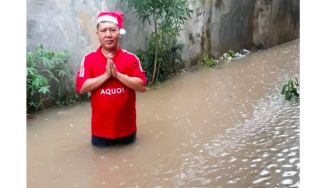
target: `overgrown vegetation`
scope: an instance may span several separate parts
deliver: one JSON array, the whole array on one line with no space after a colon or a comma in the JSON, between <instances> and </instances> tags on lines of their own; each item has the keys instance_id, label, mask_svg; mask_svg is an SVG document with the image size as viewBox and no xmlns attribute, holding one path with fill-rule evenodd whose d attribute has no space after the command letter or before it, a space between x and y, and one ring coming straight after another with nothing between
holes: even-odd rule
<instances>
[{"instance_id":1,"label":"overgrown vegetation","mask_svg":"<svg viewBox=\"0 0 336 188\"><path fill-rule=\"evenodd\" d=\"M284 94L285 100L290 101L294 99L294 100L298 100L299 98L299 91L298 93L299 86L297 78L294 79L296 80L291 79L285 84L283 85L281 93L283 96Z\"/></svg>"},{"instance_id":2,"label":"overgrown vegetation","mask_svg":"<svg viewBox=\"0 0 336 188\"><path fill-rule=\"evenodd\" d=\"M68 82L71 78L70 70L67 61L70 55L65 51L55 52L50 50L44 49L41 44L35 51L27 53L26 83L27 105L27 113L35 112L41 109L45 109L44 105L46 101L49 101L55 103L60 106L76 103L79 99L79 95L75 93L73 83Z\"/></svg>"},{"instance_id":3,"label":"overgrown vegetation","mask_svg":"<svg viewBox=\"0 0 336 188\"><path fill-rule=\"evenodd\" d=\"M207 54L203 55L203 56L201 59L201 64L203 68L212 67L214 67L222 63L232 62L230 61L233 60L237 60L241 58L245 57L251 52L245 49L241 50L234 51L236 50L229 49L229 50L221 55L218 59L214 59L212 58Z\"/></svg>"},{"instance_id":4,"label":"overgrown vegetation","mask_svg":"<svg viewBox=\"0 0 336 188\"><path fill-rule=\"evenodd\" d=\"M229 49L226 54L228 55L225 56L225 53L224 56L227 57L231 57L231 58L235 57L236 52L234 50L230 49Z\"/></svg>"},{"instance_id":5,"label":"overgrown vegetation","mask_svg":"<svg viewBox=\"0 0 336 188\"><path fill-rule=\"evenodd\" d=\"M235 51L235 50L230 49L220 57L221 60L230 61L234 59L239 59L247 56L250 52L247 50L246 49L240 50Z\"/></svg>"},{"instance_id":6,"label":"overgrown vegetation","mask_svg":"<svg viewBox=\"0 0 336 188\"><path fill-rule=\"evenodd\" d=\"M178 51L182 46L177 44L177 38L184 22L190 17L191 10L187 8L186 0L167 0L163 1L143 0L127 0L127 4L129 8L135 11L137 15L143 22L148 21L148 23L154 25L154 30L151 34L149 39L147 52L140 50L136 53L139 57L146 72L151 85L152 84L166 79L170 73L175 71L182 66L182 63L180 55Z\"/></svg>"},{"instance_id":7,"label":"overgrown vegetation","mask_svg":"<svg viewBox=\"0 0 336 188\"><path fill-rule=\"evenodd\" d=\"M206 55L202 58L201 62L202 66L206 68L207 67L212 67L216 66L216 65L218 61L215 60L207 55Z\"/></svg>"}]
</instances>

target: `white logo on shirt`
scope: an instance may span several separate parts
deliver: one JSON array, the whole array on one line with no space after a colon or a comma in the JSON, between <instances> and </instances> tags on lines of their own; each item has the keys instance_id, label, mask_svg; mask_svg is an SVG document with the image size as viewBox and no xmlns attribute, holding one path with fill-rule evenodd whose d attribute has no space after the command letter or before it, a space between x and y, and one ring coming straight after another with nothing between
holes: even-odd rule
<instances>
[{"instance_id":1,"label":"white logo on shirt","mask_svg":"<svg viewBox=\"0 0 336 188\"><path fill-rule=\"evenodd\" d=\"M125 92L125 89L123 88L109 88L105 89L102 89L100 93L102 95L106 95L104 94L108 95L111 95L120 94Z\"/></svg>"}]
</instances>

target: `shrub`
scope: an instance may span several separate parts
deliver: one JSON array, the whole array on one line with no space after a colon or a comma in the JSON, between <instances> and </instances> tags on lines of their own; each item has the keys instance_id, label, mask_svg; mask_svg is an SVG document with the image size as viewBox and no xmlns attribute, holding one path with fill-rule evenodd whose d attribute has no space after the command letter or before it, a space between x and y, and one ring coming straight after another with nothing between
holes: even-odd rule
<instances>
[{"instance_id":1,"label":"shrub","mask_svg":"<svg viewBox=\"0 0 336 188\"><path fill-rule=\"evenodd\" d=\"M65 51L56 52L44 49L41 44L35 51L27 53L27 66L26 73L27 81L26 79L27 105L27 112L29 113L37 111L44 108L44 103L48 100L52 100L58 105L63 106L61 105L72 104L78 101L79 97L74 91L72 82L69 84L70 76L71 76L69 67L67 63L68 58L69 54ZM56 94L54 97L52 94L52 89L54 89Z\"/></svg>"},{"instance_id":2,"label":"shrub","mask_svg":"<svg viewBox=\"0 0 336 188\"><path fill-rule=\"evenodd\" d=\"M154 30L151 35L148 45L148 49L145 53L147 57L141 59L146 70L148 79L150 84L156 83L157 81L166 79L171 71L176 69L177 65L176 62L180 62L179 54L176 53L179 46L177 43L177 38L185 21L189 18L192 11L187 6L187 0L168 0L164 1L142 0L126 0L127 4L130 9L135 11L135 12L140 19L154 25Z\"/></svg>"},{"instance_id":3,"label":"shrub","mask_svg":"<svg viewBox=\"0 0 336 188\"><path fill-rule=\"evenodd\" d=\"M295 77L295 80L291 79L286 83L288 84L284 84L282 88L281 94L284 95L285 99L286 100L291 101L293 99L297 100L298 98L299 100L299 96L298 89L299 85L297 80Z\"/></svg>"},{"instance_id":4,"label":"shrub","mask_svg":"<svg viewBox=\"0 0 336 188\"><path fill-rule=\"evenodd\" d=\"M202 66L205 67L212 67L216 66L217 62L217 61L207 55L203 56L203 57L201 61Z\"/></svg>"}]
</instances>

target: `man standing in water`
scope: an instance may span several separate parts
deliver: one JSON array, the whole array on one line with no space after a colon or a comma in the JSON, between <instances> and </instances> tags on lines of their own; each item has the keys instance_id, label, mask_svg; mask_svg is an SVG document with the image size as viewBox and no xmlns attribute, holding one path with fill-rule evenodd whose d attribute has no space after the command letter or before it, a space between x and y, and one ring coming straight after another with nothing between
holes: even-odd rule
<instances>
[{"instance_id":1,"label":"man standing in water","mask_svg":"<svg viewBox=\"0 0 336 188\"><path fill-rule=\"evenodd\" d=\"M139 59L133 54L125 50L120 47L120 41L121 35L127 33L123 27L123 12L101 12L97 18L97 29L96 33L101 45L97 50L86 55L83 59L80 69L77 74L76 81L76 90L81 94L91 91L91 107L92 113L91 122L92 144L96 146L109 146L117 144L125 144L134 142L136 135L136 95L135 91L145 92L147 83L146 74L142 69Z\"/></svg>"}]
</instances>

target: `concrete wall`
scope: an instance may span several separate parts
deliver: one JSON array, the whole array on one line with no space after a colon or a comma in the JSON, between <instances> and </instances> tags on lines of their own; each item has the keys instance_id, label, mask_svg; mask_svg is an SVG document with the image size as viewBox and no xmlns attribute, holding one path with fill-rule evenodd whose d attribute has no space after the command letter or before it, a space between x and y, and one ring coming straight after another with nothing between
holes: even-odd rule
<instances>
[{"instance_id":1,"label":"concrete wall","mask_svg":"<svg viewBox=\"0 0 336 188\"><path fill-rule=\"evenodd\" d=\"M229 49L240 49L244 48L249 49L255 46L267 48L299 37L299 0L188 0L188 7L194 11L191 17L185 24L179 40L184 46L182 53L182 58L187 66L197 63L202 54L207 53L216 58ZM140 48L145 49L147 40L152 26L142 22L118 0L114 1L90 0L27 0L27 50L32 50L38 45L43 44L46 48L56 50L68 50L72 55L70 61L73 72L77 70L84 54L96 49L98 45L98 41L95 34L96 30L95 18L100 11L119 9L125 12L125 27L127 33L122 40L122 46L130 51L134 51Z\"/></svg>"},{"instance_id":2,"label":"concrete wall","mask_svg":"<svg viewBox=\"0 0 336 188\"><path fill-rule=\"evenodd\" d=\"M300 7L299 0L256 0L256 4L254 21L253 42L256 46L267 48L298 38L300 29L299 25L300 21L299 18L300 13L299 8Z\"/></svg>"},{"instance_id":3,"label":"concrete wall","mask_svg":"<svg viewBox=\"0 0 336 188\"><path fill-rule=\"evenodd\" d=\"M202 0L204 1L196 0L188 0L188 7L194 11L191 19L185 25L181 40L185 43L185 48L183 51L182 59L186 62L187 65L192 64L196 64L198 60L204 53L209 54L214 57L219 57L221 54L229 49L251 48L252 46L253 23L254 15L254 10L255 4L253 0Z\"/></svg>"},{"instance_id":4,"label":"concrete wall","mask_svg":"<svg viewBox=\"0 0 336 188\"><path fill-rule=\"evenodd\" d=\"M70 65L74 74L77 70L83 57L87 53L96 49L99 44L96 34L96 17L100 11L115 10L122 10L125 14L125 27L127 31L126 36L122 38L122 45L130 51L134 51L137 49L146 47L146 36L149 32L148 26L139 22L135 15L118 1L84 0L27 0L27 50L34 50L36 46L42 44L46 48L56 50L67 50L71 53Z\"/></svg>"}]
</instances>

